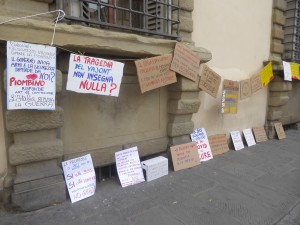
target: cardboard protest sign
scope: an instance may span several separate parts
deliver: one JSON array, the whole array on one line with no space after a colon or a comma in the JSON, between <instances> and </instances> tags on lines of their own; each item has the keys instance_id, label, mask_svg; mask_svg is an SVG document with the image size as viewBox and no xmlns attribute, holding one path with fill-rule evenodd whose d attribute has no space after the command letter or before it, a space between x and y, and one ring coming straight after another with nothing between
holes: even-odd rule
<instances>
[{"instance_id":1,"label":"cardboard protest sign","mask_svg":"<svg viewBox=\"0 0 300 225\"><path fill-rule=\"evenodd\" d=\"M99 95L114 96L119 96L120 85L122 80L124 64L119 62L113 61L100 58L71 54L69 63L68 78L67 85L66 89L72 91L80 93L90 93Z\"/></svg>"},{"instance_id":2,"label":"cardboard protest sign","mask_svg":"<svg viewBox=\"0 0 300 225\"><path fill-rule=\"evenodd\" d=\"M229 151L228 143L227 141L226 134L218 134L216 135L212 135L208 137L208 138L212 152L213 156L214 156L225 153L228 151Z\"/></svg>"},{"instance_id":3,"label":"cardboard protest sign","mask_svg":"<svg viewBox=\"0 0 300 225\"><path fill-rule=\"evenodd\" d=\"M188 47L182 44L177 42L175 46L174 54L170 69L193 81L196 81L198 75L200 64L200 58Z\"/></svg>"},{"instance_id":4,"label":"cardboard protest sign","mask_svg":"<svg viewBox=\"0 0 300 225\"><path fill-rule=\"evenodd\" d=\"M299 64L295 63L290 63L291 73L293 79L300 80L299 69Z\"/></svg>"},{"instance_id":5,"label":"cardboard protest sign","mask_svg":"<svg viewBox=\"0 0 300 225\"><path fill-rule=\"evenodd\" d=\"M261 80L260 75L258 74L256 75L255 75L250 78L251 86L251 93L253 94L257 92L262 89Z\"/></svg>"},{"instance_id":6,"label":"cardboard protest sign","mask_svg":"<svg viewBox=\"0 0 300 225\"><path fill-rule=\"evenodd\" d=\"M32 44L21 42L8 41L7 44L7 110L22 109L55 110L56 79L56 48L48 46Z\"/></svg>"},{"instance_id":7,"label":"cardboard protest sign","mask_svg":"<svg viewBox=\"0 0 300 225\"><path fill-rule=\"evenodd\" d=\"M246 79L241 81L240 82L240 99L243 100L247 98L250 98L251 96L251 84L250 79Z\"/></svg>"},{"instance_id":8,"label":"cardboard protest sign","mask_svg":"<svg viewBox=\"0 0 300 225\"><path fill-rule=\"evenodd\" d=\"M291 67L289 62L282 61L283 65L284 73L284 80L291 81L292 81L292 76Z\"/></svg>"},{"instance_id":9,"label":"cardboard protest sign","mask_svg":"<svg viewBox=\"0 0 300 225\"><path fill-rule=\"evenodd\" d=\"M65 161L62 162L65 180L67 186L71 201L73 203L91 196L94 195L96 188L96 178L93 164L92 159L90 154L84 156Z\"/></svg>"},{"instance_id":10,"label":"cardboard protest sign","mask_svg":"<svg viewBox=\"0 0 300 225\"><path fill-rule=\"evenodd\" d=\"M138 77L141 90L142 93L154 89L170 84L177 82L176 76L175 72L169 69L171 64L172 58L172 54L166 54L168 55L164 55L135 61L137 72Z\"/></svg>"},{"instance_id":11,"label":"cardboard protest sign","mask_svg":"<svg viewBox=\"0 0 300 225\"><path fill-rule=\"evenodd\" d=\"M257 143L264 142L268 140L264 127L254 127L252 128L254 135L255 139Z\"/></svg>"},{"instance_id":12,"label":"cardboard protest sign","mask_svg":"<svg viewBox=\"0 0 300 225\"><path fill-rule=\"evenodd\" d=\"M274 77L273 72L272 62L270 62L260 71L261 83L262 87L264 87L272 80L273 80Z\"/></svg>"},{"instance_id":13,"label":"cardboard protest sign","mask_svg":"<svg viewBox=\"0 0 300 225\"><path fill-rule=\"evenodd\" d=\"M219 75L211 69L205 64L202 64L201 67L200 72L200 77L199 88L200 88L204 91L210 95L215 98L217 97L218 91L221 81L221 76Z\"/></svg>"},{"instance_id":14,"label":"cardboard protest sign","mask_svg":"<svg viewBox=\"0 0 300 225\"><path fill-rule=\"evenodd\" d=\"M243 149L244 147L244 146L240 133L240 131L232 131L230 132L231 136L234 146L234 147L236 151L239 150Z\"/></svg>"},{"instance_id":15,"label":"cardboard protest sign","mask_svg":"<svg viewBox=\"0 0 300 225\"><path fill-rule=\"evenodd\" d=\"M200 164L197 146L196 142L192 142L188 143L179 145L173 146L170 148L174 171L176 171L193 167Z\"/></svg>"},{"instance_id":16,"label":"cardboard protest sign","mask_svg":"<svg viewBox=\"0 0 300 225\"><path fill-rule=\"evenodd\" d=\"M121 151L115 152L115 157L117 170L121 184L122 187L124 187L140 183L144 181L145 181L141 165L137 147L131 147L133 148L126 149Z\"/></svg>"},{"instance_id":17,"label":"cardboard protest sign","mask_svg":"<svg viewBox=\"0 0 300 225\"><path fill-rule=\"evenodd\" d=\"M227 113L236 114L237 112L238 97L239 89L239 82L235 81L227 80L225 79L223 82L222 102L222 107L221 112L225 114Z\"/></svg>"},{"instance_id":18,"label":"cardboard protest sign","mask_svg":"<svg viewBox=\"0 0 300 225\"><path fill-rule=\"evenodd\" d=\"M206 132L204 128L198 128L192 132L191 137L192 141L196 141L197 143L198 152L200 159L200 161L207 161L213 158L212 152L210 146Z\"/></svg>"},{"instance_id":19,"label":"cardboard protest sign","mask_svg":"<svg viewBox=\"0 0 300 225\"><path fill-rule=\"evenodd\" d=\"M256 144L252 131L252 129L250 128L246 129L244 129L243 132L244 136L248 146L250 147L251 146L256 145Z\"/></svg>"},{"instance_id":20,"label":"cardboard protest sign","mask_svg":"<svg viewBox=\"0 0 300 225\"><path fill-rule=\"evenodd\" d=\"M286 137L286 135L283 127L281 122L278 122L274 124L277 135L279 140L287 138Z\"/></svg>"},{"instance_id":21,"label":"cardboard protest sign","mask_svg":"<svg viewBox=\"0 0 300 225\"><path fill-rule=\"evenodd\" d=\"M151 181L166 175L168 174L168 159L164 157L160 156L158 157L157 157L147 160L141 162L142 168L145 170L146 178L147 181Z\"/></svg>"}]
</instances>

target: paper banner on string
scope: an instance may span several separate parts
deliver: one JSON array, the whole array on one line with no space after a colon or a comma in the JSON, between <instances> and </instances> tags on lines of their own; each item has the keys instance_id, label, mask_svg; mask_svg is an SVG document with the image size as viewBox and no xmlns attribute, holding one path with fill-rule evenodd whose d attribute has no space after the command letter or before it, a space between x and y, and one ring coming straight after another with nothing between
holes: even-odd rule
<instances>
[{"instance_id":1,"label":"paper banner on string","mask_svg":"<svg viewBox=\"0 0 300 225\"><path fill-rule=\"evenodd\" d=\"M188 47L182 44L177 42L175 46L174 54L170 69L195 82L198 77L199 70L200 64L200 58Z\"/></svg>"},{"instance_id":2,"label":"paper banner on string","mask_svg":"<svg viewBox=\"0 0 300 225\"><path fill-rule=\"evenodd\" d=\"M193 167L200 164L199 156L196 142L191 142L189 143L183 144L170 147L171 154L174 170L175 171L176 171Z\"/></svg>"},{"instance_id":3,"label":"paper banner on string","mask_svg":"<svg viewBox=\"0 0 300 225\"><path fill-rule=\"evenodd\" d=\"M261 86L264 87L272 80L273 80L274 76L273 73L273 69L272 62L269 62L260 72L261 82Z\"/></svg>"},{"instance_id":4,"label":"paper banner on string","mask_svg":"<svg viewBox=\"0 0 300 225\"><path fill-rule=\"evenodd\" d=\"M244 129L243 132L245 139L247 143L248 147L255 145L256 145L256 143L253 135L252 130L251 128L247 128L249 129Z\"/></svg>"},{"instance_id":5,"label":"paper banner on string","mask_svg":"<svg viewBox=\"0 0 300 225\"><path fill-rule=\"evenodd\" d=\"M200 67L200 77L199 88L200 88L207 93L216 99L218 92L221 81L221 76L219 75L211 69L205 64L202 64Z\"/></svg>"},{"instance_id":6,"label":"paper banner on string","mask_svg":"<svg viewBox=\"0 0 300 225\"><path fill-rule=\"evenodd\" d=\"M299 69L299 64L295 63L290 63L291 72L292 76L293 79L300 80Z\"/></svg>"},{"instance_id":7,"label":"paper banner on string","mask_svg":"<svg viewBox=\"0 0 300 225\"><path fill-rule=\"evenodd\" d=\"M241 136L240 131L234 131L230 132L231 136L234 146L234 147L236 151L239 150L243 149L244 147L244 146Z\"/></svg>"},{"instance_id":8,"label":"paper banner on string","mask_svg":"<svg viewBox=\"0 0 300 225\"><path fill-rule=\"evenodd\" d=\"M243 100L247 98L251 97L251 84L250 79L247 79L240 81L240 99Z\"/></svg>"},{"instance_id":9,"label":"paper banner on string","mask_svg":"<svg viewBox=\"0 0 300 225\"><path fill-rule=\"evenodd\" d=\"M261 78L259 74L255 75L250 78L251 86L251 91L252 95L256 93L260 90L262 89L261 82Z\"/></svg>"},{"instance_id":10,"label":"paper banner on string","mask_svg":"<svg viewBox=\"0 0 300 225\"><path fill-rule=\"evenodd\" d=\"M164 55L135 61L139 83L140 84L141 92L143 93L150 90L165 86L166 85L171 84L177 82L176 76L175 72L169 69L171 64L172 58L172 54L166 54L168 55Z\"/></svg>"},{"instance_id":11,"label":"paper banner on string","mask_svg":"<svg viewBox=\"0 0 300 225\"><path fill-rule=\"evenodd\" d=\"M192 141L196 141L197 143L198 152L200 161L207 161L213 158L212 152L210 146L206 132L204 128L198 128L192 132L191 137Z\"/></svg>"},{"instance_id":12,"label":"paper banner on string","mask_svg":"<svg viewBox=\"0 0 300 225\"><path fill-rule=\"evenodd\" d=\"M100 95L113 96L117 97L119 94L123 73L124 64L119 62L98 58L86 56L71 54L70 57L67 86L66 89L72 91L80 93L90 93Z\"/></svg>"},{"instance_id":13,"label":"paper banner on string","mask_svg":"<svg viewBox=\"0 0 300 225\"><path fill-rule=\"evenodd\" d=\"M212 135L208 137L208 138L212 152L213 156L214 156L225 153L228 151L229 151L228 143L227 141L226 134L215 134L217 135Z\"/></svg>"},{"instance_id":14,"label":"paper banner on string","mask_svg":"<svg viewBox=\"0 0 300 225\"><path fill-rule=\"evenodd\" d=\"M66 183L70 197L72 203L73 203L91 196L94 195L96 188L96 176L91 156L90 154L84 156L65 161L62 162L63 170Z\"/></svg>"},{"instance_id":15,"label":"paper banner on string","mask_svg":"<svg viewBox=\"0 0 300 225\"><path fill-rule=\"evenodd\" d=\"M283 65L284 73L284 80L291 81L292 81L292 76L290 63L288 62L282 61Z\"/></svg>"},{"instance_id":16,"label":"paper banner on string","mask_svg":"<svg viewBox=\"0 0 300 225\"><path fill-rule=\"evenodd\" d=\"M252 128L254 135L255 139L257 143L264 142L268 140L264 127L254 127Z\"/></svg>"},{"instance_id":17,"label":"paper banner on string","mask_svg":"<svg viewBox=\"0 0 300 225\"><path fill-rule=\"evenodd\" d=\"M145 180L142 169L139 156L137 147L131 147L133 148L126 149L121 151L115 152L115 157L117 170L120 182L122 187L125 187L143 182Z\"/></svg>"},{"instance_id":18,"label":"paper banner on string","mask_svg":"<svg viewBox=\"0 0 300 225\"><path fill-rule=\"evenodd\" d=\"M53 110L55 110L56 79L56 49L55 47L19 42L8 41L7 44L7 110L24 109Z\"/></svg>"},{"instance_id":19,"label":"paper banner on string","mask_svg":"<svg viewBox=\"0 0 300 225\"><path fill-rule=\"evenodd\" d=\"M228 113L235 114L237 113L238 96L239 90L239 82L235 81L227 80L225 79L223 82L222 101L222 107L221 112L225 114L230 114Z\"/></svg>"},{"instance_id":20,"label":"paper banner on string","mask_svg":"<svg viewBox=\"0 0 300 225\"><path fill-rule=\"evenodd\" d=\"M279 140L287 138L286 137L286 135L283 127L281 122L278 122L274 124L277 135Z\"/></svg>"}]
</instances>

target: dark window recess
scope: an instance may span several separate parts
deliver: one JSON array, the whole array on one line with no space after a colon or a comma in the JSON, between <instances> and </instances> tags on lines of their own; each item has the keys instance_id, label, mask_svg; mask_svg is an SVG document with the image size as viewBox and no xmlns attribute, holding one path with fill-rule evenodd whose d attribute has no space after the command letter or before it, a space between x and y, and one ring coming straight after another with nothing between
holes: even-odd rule
<instances>
[{"instance_id":1,"label":"dark window recess","mask_svg":"<svg viewBox=\"0 0 300 225\"><path fill-rule=\"evenodd\" d=\"M56 0L57 8L64 10L66 14L65 21L71 24L75 24L77 23L86 26L102 29L106 29L114 31L128 32L142 35L162 37L166 38L179 40L180 12L180 0Z\"/></svg>"}]
</instances>

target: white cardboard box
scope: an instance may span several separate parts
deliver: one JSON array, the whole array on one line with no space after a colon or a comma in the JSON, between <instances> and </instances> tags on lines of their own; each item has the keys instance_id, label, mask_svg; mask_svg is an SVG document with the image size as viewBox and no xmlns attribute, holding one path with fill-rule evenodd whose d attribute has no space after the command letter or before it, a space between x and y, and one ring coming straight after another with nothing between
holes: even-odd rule
<instances>
[{"instance_id":1,"label":"white cardboard box","mask_svg":"<svg viewBox=\"0 0 300 225\"><path fill-rule=\"evenodd\" d=\"M151 181L155 179L159 178L168 174L168 159L164 157L160 156L158 157L157 157L147 160L141 162L142 168L145 170L146 178L147 181Z\"/></svg>"}]
</instances>

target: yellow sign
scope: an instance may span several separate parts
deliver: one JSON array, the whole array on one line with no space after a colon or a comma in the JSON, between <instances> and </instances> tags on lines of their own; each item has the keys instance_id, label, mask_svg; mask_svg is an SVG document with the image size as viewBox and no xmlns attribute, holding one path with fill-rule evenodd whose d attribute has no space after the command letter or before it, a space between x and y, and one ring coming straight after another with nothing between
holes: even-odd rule
<instances>
[{"instance_id":1,"label":"yellow sign","mask_svg":"<svg viewBox=\"0 0 300 225\"><path fill-rule=\"evenodd\" d=\"M299 64L295 63L290 63L291 73L293 79L295 79L300 80L299 69Z\"/></svg>"},{"instance_id":2,"label":"yellow sign","mask_svg":"<svg viewBox=\"0 0 300 225\"><path fill-rule=\"evenodd\" d=\"M260 72L262 87L265 87L274 77L272 67L272 62L269 62Z\"/></svg>"}]
</instances>

